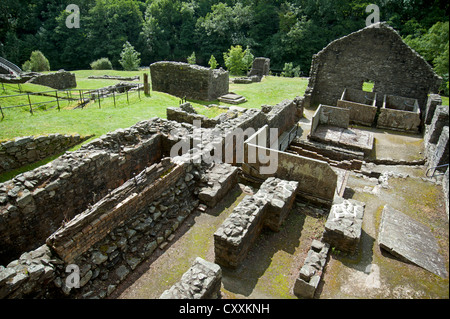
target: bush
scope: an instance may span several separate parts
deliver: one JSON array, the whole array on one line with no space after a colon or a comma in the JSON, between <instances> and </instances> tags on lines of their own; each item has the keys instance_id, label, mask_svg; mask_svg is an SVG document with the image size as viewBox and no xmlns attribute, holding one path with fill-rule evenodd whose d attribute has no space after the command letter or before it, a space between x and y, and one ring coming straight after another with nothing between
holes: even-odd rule
<instances>
[{"instance_id":1,"label":"bush","mask_svg":"<svg viewBox=\"0 0 450 319\"><path fill-rule=\"evenodd\" d=\"M190 64L196 64L196 55L194 51L187 59L187 62Z\"/></svg>"},{"instance_id":2,"label":"bush","mask_svg":"<svg viewBox=\"0 0 450 319\"><path fill-rule=\"evenodd\" d=\"M132 45L127 41L124 45L122 51L120 55L121 59L119 61L125 71L137 71L139 68L141 60L139 57L140 53L136 51Z\"/></svg>"},{"instance_id":3,"label":"bush","mask_svg":"<svg viewBox=\"0 0 450 319\"><path fill-rule=\"evenodd\" d=\"M299 77L300 75L300 66L295 67L294 69L293 64L292 62L290 63L285 63L283 70L283 71L281 74L281 76L286 77Z\"/></svg>"},{"instance_id":4,"label":"bush","mask_svg":"<svg viewBox=\"0 0 450 319\"><path fill-rule=\"evenodd\" d=\"M93 70L113 70L112 65L108 58L101 58L91 63L90 65Z\"/></svg>"},{"instance_id":5,"label":"bush","mask_svg":"<svg viewBox=\"0 0 450 319\"><path fill-rule=\"evenodd\" d=\"M37 72L50 71L50 65L48 60L43 54L41 51L36 50L31 53L30 60L26 61L23 65L23 67L22 67L24 71L30 71Z\"/></svg>"},{"instance_id":6,"label":"bush","mask_svg":"<svg viewBox=\"0 0 450 319\"><path fill-rule=\"evenodd\" d=\"M253 56L248 47L244 52L240 44L236 46L231 46L228 52L224 52L224 60L226 68L229 70L230 74L235 75L241 75L245 74L251 66L253 60Z\"/></svg>"}]
</instances>

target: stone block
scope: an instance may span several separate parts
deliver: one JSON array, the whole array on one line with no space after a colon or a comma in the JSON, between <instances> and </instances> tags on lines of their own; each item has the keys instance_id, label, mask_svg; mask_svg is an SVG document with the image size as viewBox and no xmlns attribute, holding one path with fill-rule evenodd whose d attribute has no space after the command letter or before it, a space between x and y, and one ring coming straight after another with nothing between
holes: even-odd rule
<instances>
[{"instance_id":1,"label":"stone block","mask_svg":"<svg viewBox=\"0 0 450 319\"><path fill-rule=\"evenodd\" d=\"M314 298L315 292L320 282L323 270L327 261L329 249L330 248L329 244L318 241L314 239L306 257L303 265L295 282L293 290L294 294L300 297L310 299Z\"/></svg>"},{"instance_id":2,"label":"stone block","mask_svg":"<svg viewBox=\"0 0 450 319\"><path fill-rule=\"evenodd\" d=\"M441 277L448 278L444 259L439 252L439 246L431 231L428 227L405 214L387 205L383 208L378 235L378 245L383 249L402 260L415 264Z\"/></svg>"},{"instance_id":3,"label":"stone block","mask_svg":"<svg viewBox=\"0 0 450 319\"><path fill-rule=\"evenodd\" d=\"M238 172L238 168L229 164L225 163L215 164L211 170L206 172L206 178L208 181L209 186L207 186L201 189L198 196L200 201L204 203L209 207L213 207L236 185L237 181Z\"/></svg>"},{"instance_id":4,"label":"stone block","mask_svg":"<svg viewBox=\"0 0 450 319\"><path fill-rule=\"evenodd\" d=\"M193 265L184 273L179 282L175 283L171 288L163 292L159 299L219 299L221 296L220 288L221 290L222 270L218 265L207 261L197 256Z\"/></svg>"},{"instance_id":5,"label":"stone block","mask_svg":"<svg viewBox=\"0 0 450 319\"><path fill-rule=\"evenodd\" d=\"M358 248L361 235L365 204L354 200L348 200L338 197L333 203L325 226L325 230L323 234L323 241L338 249L339 250L351 253L355 253Z\"/></svg>"}]
</instances>

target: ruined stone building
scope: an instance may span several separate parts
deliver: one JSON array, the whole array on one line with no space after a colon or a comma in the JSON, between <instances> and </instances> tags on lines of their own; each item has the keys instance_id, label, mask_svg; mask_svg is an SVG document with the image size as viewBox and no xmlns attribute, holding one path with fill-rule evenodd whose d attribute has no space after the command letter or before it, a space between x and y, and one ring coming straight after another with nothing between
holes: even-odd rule
<instances>
[{"instance_id":1,"label":"ruined stone building","mask_svg":"<svg viewBox=\"0 0 450 319\"><path fill-rule=\"evenodd\" d=\"M311 207L322 212L326 222L318 238L308 238L308 248L296 269L289 292L302 298L315 298L323 277L335 266L327 266L332 250L360 256L362 249L382 249L439 277L447 278L448 258L442 257L434 235L429 229L385 203L377 210L373 202L384 202L375 197L389 189L388 179L400 173L388 171L395 165L404 165L403 170L430 170L445 173L441 183L448 191L448 106L443 106L439 96L428 94L437 90L440 80L425 61L401 41L396 31L383 23L358 31L331 43L314 57L308 88L304 96L259 109L241 109L207 120L200 115L187 112L189 105L167 108L167 119L154 118L137 123L131 127L110 132L84 145L78 151L68 152L51 162L0 184L0 298L107 298L145 261L164 251L182 227L195 227L184 222L195 212L216 207L238 183L256 186L254 192L244 196L211 237L214 260L197 259L176 283L161 294L160 298L220 298L224 270L240 269L263 231L281 232L287 218L298 206L301 213ZM209 101L229 92L228 73L180 63L159 62L151 65L153 89L178 96ZM50 143L29 138L19 138L1 146L0 152L22 153L20 146L44 147ZM400 154L411 137L414 154L406 158L384 153L385 148ZM66 281L68 267L80 276L76 287ZM383 144L385 136L392 135L401 130L400 142ZM369 80L375 83L373 92L363 92L362 84ZM413 180L421 187L436 180L424 177ZM268 67L269 60L261 60L260 70ZM366 255L348 264L366 262ZM194 124L200 120L208 124L200 127ZM369 266L378 267L371 256ZM357 200L351 196L359 193L364 194ZM448 217L448 193L446 200Z\"/></svg>"}]
</instances>

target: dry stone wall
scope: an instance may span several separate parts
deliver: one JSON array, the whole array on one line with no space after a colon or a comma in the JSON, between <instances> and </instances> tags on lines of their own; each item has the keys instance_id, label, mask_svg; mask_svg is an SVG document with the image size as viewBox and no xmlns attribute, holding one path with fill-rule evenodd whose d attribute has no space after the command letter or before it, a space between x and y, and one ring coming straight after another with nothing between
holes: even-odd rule
<instances>
[{"instance_id":1,"label":"dry stone wall","mask_svg":"<svg viewBox=\"0 0 450 319\"><path fill-rule=\"evenodd\" d=\"M68 152L50 163L34 170L20 175L0 185L0 264L4 264L18 257L22 252L37 248L42 245L47 237L59 228L64 220L69 220L102 198L112 190L118 187L148 166L161 160L163 154L167 154L172 142L166 137L174 127L181 127L181 124L159 119L143 121L130 128L117 130L107 134L83 146L80 150L73 152Z\"/></svg>"},{"instance_id":2,"label":"dry stone wall","mask_svg":"<svg viewBox=\"0 0 450 319\"><path fill-rule=\"evenodd\" d=\"M441 79L432 69L430 65L418 54L403 42L399 34L385 23L380 23L360 30L332 42L314 56L311 67L309 84L305 94L305 107L316 106L320 104L335 105L346 87L361 90L364 82L370 80L374 82L374 92L379 93L377 105L381 107L383 95L388 94L417 99L422 113L424 113L428 94L438 92Z\"/></svg>"},{"instance_id":3,"label":"dry stone wall","mask_svg":"<svg viewBox=\"0 0 450 319\"><path fill-rule=\"evenodd\" d=\"M192 99L207 101L215 100L219 97L228 93L229 87L229 76L228 72L222 69L214 69L206 68L201 66L178 62L160 61L150 65L151 78L153 90L168 93L180 97L184 97Z\"/></svg>"},{"instance_id":4,"label":"dry stone wall","mask_svg":"<svg viewBox=\"0 0 450 319\"><path fill-rule=\"evenodd\" d=\"M80 137L80 135L73 135L52 134L45 136L36 136L19 137L14 140L4 142L0 144L0 174L10 170L14 169L33 163L64 151L75 145L76 145L89 138L90 137Z\"/></svg>"},{"instance_id":5,"label":"dry stone wall","mask_svg":"<svg viewBox=\"0 0 450 319\"><path fill-rule=\"evenodd\" d=\"M77 86L76 78L75 74L65 71L58 72L46 74L41 74L35 77L28 81L28 83L31 83L51 87L51 88L61 90L71 88L76 88Z\"/></svg>"}]
</instances>

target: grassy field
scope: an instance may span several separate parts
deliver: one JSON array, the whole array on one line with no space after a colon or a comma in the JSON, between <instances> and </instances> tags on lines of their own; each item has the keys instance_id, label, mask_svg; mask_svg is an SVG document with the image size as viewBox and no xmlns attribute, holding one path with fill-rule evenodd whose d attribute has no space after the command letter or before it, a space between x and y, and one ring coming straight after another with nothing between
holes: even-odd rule
<instances>
[{"instance_id":1,"label":"grassy field","mask_svg":"<svg viewBox=\"0 0 450 319\"><path fill-rule=\"evenodd\" d=\"M95 134L97 137L115 129L133 126L136 122L154 117L166 118L166 107L179 105L179 98L161 92L151 92L151 96L145 96L141 91L140 98L137 93L130 93L128 103L125 95L116 98L116 108L112 97L101 100L100 106L96 103L91 103L83 109L73 109L75 103L60 102L61 112L56 109L56 103L35 110L32 116L27 106L19 108L4 110L5 118L0 124L0 141L13 139L19 136L42 135L53 133L89 135ZM264 104L276 104L285 99L290 99L303 94L308 80L299 78L291 79L272 77L268 77L261 82L249 85L241 84L230 84L230 91L243 95L247 98L248 102L240 105L249 108L259 107ZM145 71L134 72L114 71L101 71L83 70L74 72L77 78L77 89L96 89L115 84L119 81L112 80L101 80L87 79L91 75L112 75L129 76L142 75ZM204 102L198 101L189 101L199 113L211 117L213 117L224 111L218 108L207 108L204 104L222 104L217 101ZM22 104L28 103L27 96L22 96L18 98L0 99L2 106ZM31 92L42 91L48 91L48 88L26 84L21 89ZM32 96L32 102L52 99L52 97ZM19 94L13 87L1 95L12 94Z\"/></svg>"}]
</instances>

